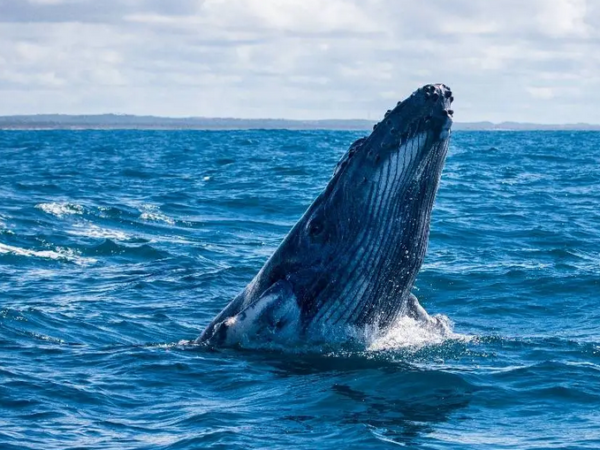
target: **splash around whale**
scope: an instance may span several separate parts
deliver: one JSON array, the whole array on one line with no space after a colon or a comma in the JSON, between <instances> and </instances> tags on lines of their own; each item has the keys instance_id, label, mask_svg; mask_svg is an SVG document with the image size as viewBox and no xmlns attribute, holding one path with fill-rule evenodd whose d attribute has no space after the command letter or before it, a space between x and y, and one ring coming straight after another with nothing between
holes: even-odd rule
<instances>
[{"instance_id":1,"label":"splash around whale","mask_svg":"<svg viewBox=\"0 0 600 450\"><path fill-rule=\"evenodd\" d=\"M453 112L450 108L453 100L451 89L443 84L423 86L387 113L370 135L354 142L338 164L330 181L251 282L212 321L196 341L213 346L260 346L268 344L314 344L331 343L369 345L395 327L411 322L426 328L449 332L447 321L442 316L430 317L411 292L416 277L424 259L428 243L431 214L449 144Z\"/></svg>"}]
</instances>

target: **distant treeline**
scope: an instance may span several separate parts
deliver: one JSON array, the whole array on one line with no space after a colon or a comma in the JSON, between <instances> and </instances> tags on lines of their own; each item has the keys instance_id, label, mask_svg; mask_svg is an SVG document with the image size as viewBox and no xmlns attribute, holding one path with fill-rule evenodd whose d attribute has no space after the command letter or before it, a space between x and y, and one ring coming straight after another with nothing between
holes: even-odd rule
<instances>
[{"instance_id":1,"label":"distant treeline","mask_svg":"<svg viewBox=\"0 0 600 450\"><path fill-rule=\"evenodd\" d=\"M370 130L375 122L367 120L357 119L343 120L339 119L323 120L252 119L226 118L204 118L200 117L178 118L110 114L90 115L74 115L47 114L43 115L28 115L0 116L0 129L155 129L159 130L176 129L221 130L248 129L274 129L307 130L323 129L336 130ZM489 122L475 122L471 123L454 123L454 130L600 130L600 125L584 124L549 125L528 123L506 122L496 124Z\"/></svg>"}]
</instances>

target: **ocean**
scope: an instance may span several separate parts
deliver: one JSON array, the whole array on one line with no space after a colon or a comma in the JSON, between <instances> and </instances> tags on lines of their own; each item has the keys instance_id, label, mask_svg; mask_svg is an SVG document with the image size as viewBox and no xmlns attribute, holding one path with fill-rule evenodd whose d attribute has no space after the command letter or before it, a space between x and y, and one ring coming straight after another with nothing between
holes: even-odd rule
<instances>
[{"instance_id":1,"label":"ocean","mask_svg":"<svg viewBox=\"0 0 600 450\"><path fill-rule=\"evenodd\" d=\"M434 210L429 250L414 291L428 312L446 315L453 323L453 335L443 339L400 326L384 343L363 351L289 352L243 349L212 349L190 343L214 317L252 278L329 179L339 158L362 133L345 131L0 131L0 449L273 449L356 448L491 449L600 449L600 132L454 132Z\"/></svg>"}]
</instances>

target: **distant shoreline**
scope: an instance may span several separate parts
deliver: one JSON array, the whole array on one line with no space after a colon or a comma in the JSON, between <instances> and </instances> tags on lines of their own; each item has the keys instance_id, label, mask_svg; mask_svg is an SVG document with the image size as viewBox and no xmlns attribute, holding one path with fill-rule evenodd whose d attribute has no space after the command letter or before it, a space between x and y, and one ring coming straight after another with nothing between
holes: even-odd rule
<instances>
[{"instance_id":1,"label":"distant shoreline","mask_svg":"<svg viewBox=\"0 0 600 450\"><path fill-rule=\"evenodd\" d=\"M336 130L359 131L371 130L376 121L359 119L297 120L275 119L204 118L200 117L180 118L108 114L90 115L28 115L0 116L0 130L189 130ZM453 130L477 131L600 131L600 125L582 123L561 125L508 122L495 123L489 122L458 122L453 125Z\"/></svg>"}]
</instances>

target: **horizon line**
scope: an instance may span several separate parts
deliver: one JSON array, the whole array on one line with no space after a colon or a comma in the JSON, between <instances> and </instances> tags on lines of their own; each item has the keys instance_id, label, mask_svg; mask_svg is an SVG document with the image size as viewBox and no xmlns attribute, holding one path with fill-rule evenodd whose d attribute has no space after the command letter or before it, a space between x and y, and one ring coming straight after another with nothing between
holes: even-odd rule
<instances>
[{"instance_id":1,"label":"horizon line","mask_svg":"<svg viewBox=\"0 0 600 450\"><path fill-rule=\"evenodd\" d=\"M380 122L380 120L376 120L363 118L330 118L308 119L296 119L277 117L263 117L255 118L228 116L173 116L148 114L115 113L109 112L107 113L84 113L80 114L64 113L44 113L22 114L0 114L0 121L15 118L36 118L55 116L66 118L81 118L85 117L96 118L106 117L127 118L147 118L178 121L191 120L210 120L251 121L255 122L262 121L300 122L367 122L373 124ZM455 121L454 125L468 125L489 124L493 125L512 124L525 125L548 126L587 126L600 127L600 123L584 122L558 122L554 123L521 121L508 120L494 121L485 119L477 121Z\"/></svg>"},{"instance_id":2,"label":"horizon line","mask_svg":"<svg viewBox=\"0 0 600 450\"><path fill-rule=\"evenodd\" d=\"M378 122L367 119L299 119L265 118L207 117L176 117L109 113L99 114L57 114L10 115L0 116L0 130L126 130L248 130L335 130L364 131L369 130ZM600 131L600 124L580 123L548 124L527 122L506 121L500 122L481 121L477 122L454 122L454 131Z\"/></svg>"}]
</instances>

